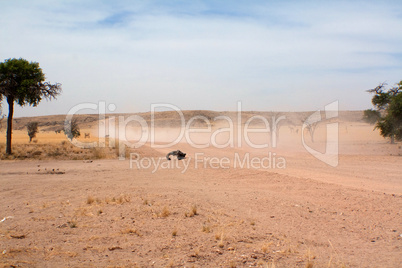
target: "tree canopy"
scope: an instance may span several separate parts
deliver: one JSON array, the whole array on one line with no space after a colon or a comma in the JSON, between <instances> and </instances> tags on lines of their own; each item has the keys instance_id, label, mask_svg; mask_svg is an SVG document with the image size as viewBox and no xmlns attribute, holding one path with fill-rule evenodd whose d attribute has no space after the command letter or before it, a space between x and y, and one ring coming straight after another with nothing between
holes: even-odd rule
<instances>
[{"instance_id":1,"label":"tree canopy","mask_svg":"<svg viewBox=\"0 0 402 268\"><path fill-rule=\"evenodd\" d=\"M394 140L402 140L402 80L396 86L386 90L385 89L386 84L383 83L373 89L368 90L368 92L373 93L372 103L376 110L366 110L365 113L366 121L372 120L373 121L375 117L377 117L376 122L375 129L379 129L382 136L387 137L391 139L391 143L394 143Z\"/></svg>"},{"instance_id":2,"label":"tree canopy","mask_svg":"<svg viewBox=\"0 0 402 268\"><path fill-rule=\"evenodd\" d=\"M56 98L61 92L61 84L57 83L53 84L45 81L45 76L37 62L30 62L22 58L18 59L14 58L12 59L8 59L0 63L0 98L5 97L7 101L9 108L7 126L7 140L6 153L11 154L12 121L14 109L14 102L21 106L27 105L37 106L43 98L50 100Z\"/></svg>"}]
</instances>

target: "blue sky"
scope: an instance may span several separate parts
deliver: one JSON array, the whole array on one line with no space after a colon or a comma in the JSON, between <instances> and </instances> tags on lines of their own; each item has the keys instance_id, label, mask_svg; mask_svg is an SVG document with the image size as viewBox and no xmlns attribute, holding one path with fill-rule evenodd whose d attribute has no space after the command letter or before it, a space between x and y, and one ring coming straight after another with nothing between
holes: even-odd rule
<instances>
[{"instance_id":1,"label":"blue sky","mask_svg":"<svg viewBox=\"0 0 402 268\"><path fill-rule=\"evenodd\" d=\"M235 110L240 100L244 110L308 111L319 109L337 99L341 109L356 110L369 108L371 96L364 90L377 86L381 82L387 82L391 85L402 80L402 1L396 1L41 1L0 0L0 36L0 61L10 58L23 58L40 63L49 81L63 83L63 93L56 101L48 102L44 101L34 108L27 107L15 109L15 116L30 116L67 113L71 108L80 103L105 101L116 105L116 112L145 112L150 110L151 103L169 103L187 110ZM3 109L8 107L3 102Z\"/></svg>"}]
</instances>

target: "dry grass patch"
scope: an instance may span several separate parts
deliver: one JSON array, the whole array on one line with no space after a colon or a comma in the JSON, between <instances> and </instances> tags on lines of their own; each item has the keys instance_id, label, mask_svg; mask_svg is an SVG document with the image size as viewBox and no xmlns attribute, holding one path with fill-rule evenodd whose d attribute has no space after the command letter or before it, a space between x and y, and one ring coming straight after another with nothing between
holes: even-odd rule
<instances>
[{"instance_id":1,"label":"dry grass patch","mask_svg":"<svg viewBox=\"0 0 402 268\"><path fill-rule=\"evenodd\" d=\"M164 218L168 217L171 213L167 207L165 206L162 210L158 215L158 217L160 217Z\"/></svg>"},{"instance_id":2,"label":"dry grass patch","mask_svg":"<svg viewBox=\"0 0 402 268\"><path fill-rule=\"evenodd\" d=\"M101 148L78 148L71 144L67 141L63 141L60 143L31 143L27 144L23 143L15 143L12 145L13 153L10 155L5 154L5 149L1 149L5 146L0 144L0 160L13 160L17 159L20 160L29 159L46 160L50 159L65 160L82 160L107 159L112 159L116 158L112 148L107 147Z\"/></svg>"},{"instance_id":3,"label":"dry grass patch","mask_svg":"<svg viewBox=\"0 0 402 268\"><path fill-rule=\"evenodd\" d=\"M223 240L224 238L224 232L223 231L215 233L214 237L216 241L217 240L218 241L219 240Z\"/></svg>"},{"instance_id":4,"label":"dry grass patch","mask_svg":"<svg viewBox=\"0 0 402 268\"><path fill-rule=\"evenodd\" d=\"M220 248L224 248L224 243L222 237L221 239L218 243L218 247Z\"/></svg>"},{"instance_id":5,"label":"dry grass patch","mask_svg":"<svg viewBox=\"0 0 402 268\"><path fill-rule=\"evenodd\" d=\"M269 243L264 243L261 247L262 252L264 253L268 253L271 246L272 246L273 242L267 242Z\"/></svg>"},{"instance_id":6,"label":"dry grass patch","mask_svg":"<svg viewBox=\"0 0 402 268\"><path fill-rule=\"evenodd\" d=\"M74 214L75 217L82 216L94 216L94 214L92 213L90 208L86 207L77 207L79 208L75 209Z\"/></svg>"},{"instance_id":7,"label":"dry grass patch","mask_svg":"<svg viewBox=\"0 0 402 268\"><path fill-rule=\"evenodd\" d=\"M70 228L77 228L78 226L77 221L76 220L72 220L67 222Z\"/></svg>"},{"instance_id":8,"label":"dry grass patch","mask_svg":"<svg viewBox=\"0 0 402 268\"><path fill-rule=\"evenodd\" d=\"M211 227L209 225L205 225L205 223L202 227L202 232L209 233L211 232Z\"/></svg>"},{"instance_id":9,"label":"dry grass patch","mask_svg":"<svg viewBox=\"0 0 402 268\"><path fill-rule=\"evenodd\" d=\"M91 196L88 196L87 199L86 203L90 205L94 203L95 202L95 198Z\"/></svg>"},{"instance_id":10,"label":"dry grass patch","mask_svg":"<svg viewBox=\"0 0 402 268\"><path fill-rule=\"evenodd\" d=\"M237 267L236 262L232 260L232 261L229 262L228 267L232 268L236 268Z\"/></svg>"},{"instance_id":11,"label":"dry grass patch","mask_svg":"<svg viewBox=\"0 0 402 268\"><path fill-rule=\"evenodd\" d=\"M107 196L105 199L105 203L108 204L120 204L120 205L125 203L129 203L131 200L130 196L123 194L119 195L121 196L109 198Z\"/></svg>"},{"instance_id":12,"label":"dry grass patch","mask_svg":"<svg viewBox=\"0 0 402 268\"><path fill-rule=\"evenodd\" d=\"M122 230L121 233L124 234L130 234L130 235L134 234L138 236L142 236L141 235L138 230L139 229L133 228L126 228Z\"/></svg>"},{"instance_id":13,"label":"dry grass patch","mask_svg":"<svg viewBox=\"0 0 402 268\"><path fill-rule=\"evenodd\" d=\"M192 206L189 212L185 212L185 217L195 217L193 216L198 215L197 207L196 205L192 205Z\"/></svg>"},{"instance_id":14,"label":"dry grass patch","mask_svg":"<svg viewBox=\"0 0 402 268\"><path fill-rule=\"evenodd\" d=\"M178 233L177 229L174 229L172 232L172 237L176 237L177 235L177 231Z\"/></svg>"}]
</instances>

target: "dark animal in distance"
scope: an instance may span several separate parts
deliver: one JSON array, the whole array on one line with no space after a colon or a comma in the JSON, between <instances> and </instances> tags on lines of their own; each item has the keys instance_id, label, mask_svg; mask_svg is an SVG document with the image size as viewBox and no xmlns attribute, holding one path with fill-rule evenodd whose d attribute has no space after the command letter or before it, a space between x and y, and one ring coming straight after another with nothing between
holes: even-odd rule
<instances>
[{"instance_id":1,"label":"dark animal in distance","mask_svg":"<svg viewBox=\"0 0 402 268\"><path fill-rule=\"evenodd\" d=\"M177 156L177 159L180 160L184 159L186 155L187 154L182 152L179 150L175 150L177 151L173 151L167 154L166 157L169 160L171 160L170 156Z\"/></svg>"}]
</instances>

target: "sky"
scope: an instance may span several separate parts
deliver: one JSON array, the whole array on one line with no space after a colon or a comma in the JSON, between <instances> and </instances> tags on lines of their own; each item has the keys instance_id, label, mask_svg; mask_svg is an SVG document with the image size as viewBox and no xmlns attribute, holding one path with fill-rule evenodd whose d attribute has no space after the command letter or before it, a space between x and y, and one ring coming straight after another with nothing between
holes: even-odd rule
<instances>
[{"instance_id":1,"label":"sky","mask_svg":"<svg viewBox=\"0 0 402 268\"><path fill-rule=\"evenodd\" d=\"M104 102L114 104L118 113L149 112L153 103L168 103L184 110L198 110L235 111L240 100L243 110L266 111L315 111L334 101L338 101L341 110L359 110L371 108L371 95L365 91L385 82L392 86L402 80L402 1L305 1L301 0L279 1L211 1L118 1L73 0L69 1L37 0L33 1L10 0L0 0L0 61L11 58L22 58L39 63L45 74L47 81L61 83L63 92L57 100L49 101L44 100L36 107L16 107L14 115L18 117L58 114L66 114L79 104ZM7 114L7 104L3 100L3 114ZM80 112L97 113L94 109Z\"/></svg>"}]
</instances>

